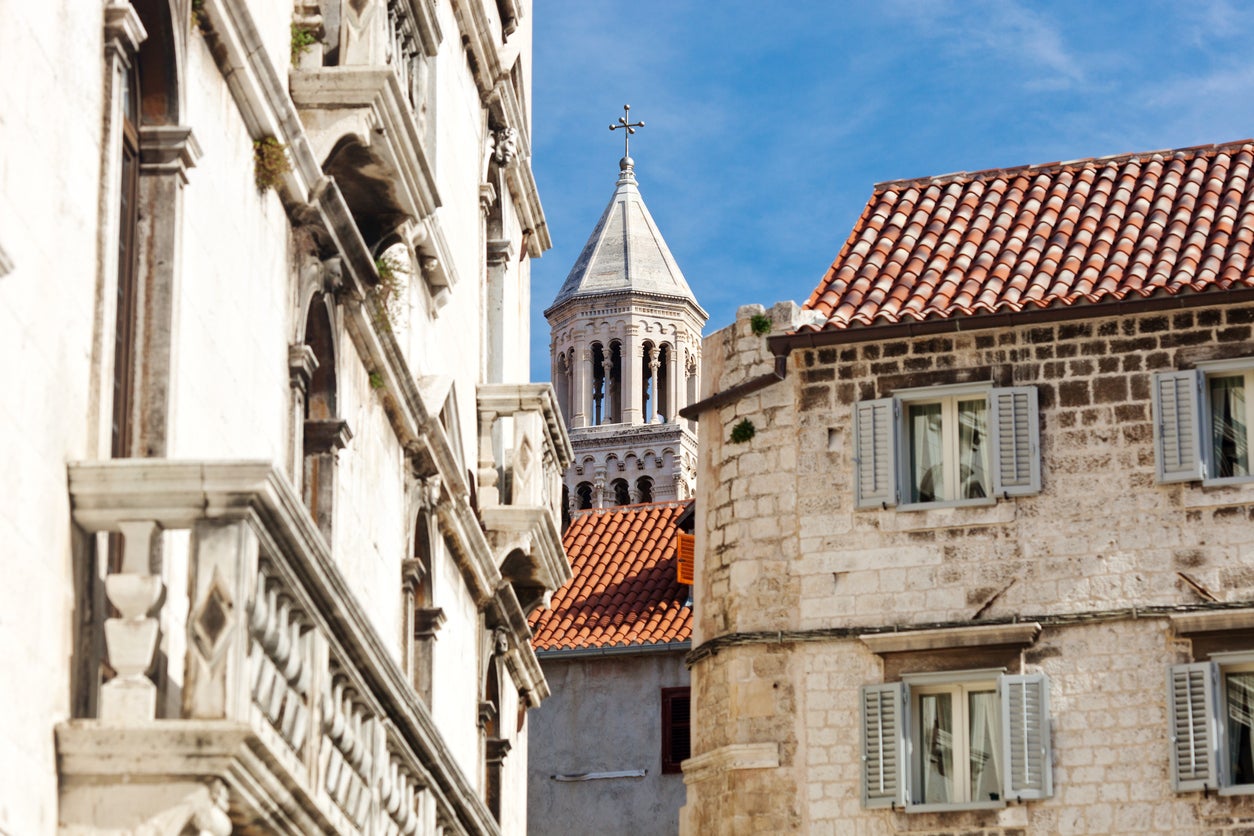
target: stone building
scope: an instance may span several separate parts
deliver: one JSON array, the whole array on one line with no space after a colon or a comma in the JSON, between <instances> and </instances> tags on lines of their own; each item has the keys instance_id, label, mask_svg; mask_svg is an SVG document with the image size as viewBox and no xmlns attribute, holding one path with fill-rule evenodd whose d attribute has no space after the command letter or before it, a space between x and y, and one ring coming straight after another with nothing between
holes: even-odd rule
<instances>
[{"instance_id":1,"label":"stone building","mask_svg":"<svg viewBox=\"0 0 1254 836\"><path fill-rule=\"evenodd\" d=\"M689 409L701 421L693 652L693 757L683 765L689 795L681 819L685 833L993 834L1154 833L1236 834L1254 821L1254 711L1254 482L1250 471L1247 406L1254 364L1253 143L1248 142L879 184L830 269L803 307L743 308L734 325L706 339L703 378L722 388ZM772 335L754 335L770 319Z\"/></svg>"},{"instance_id":2,"label":"stone building","mask_svg":"<svg viewBox=\"0 0 1254 836\"><path fill-rule=\"evenodd\" d=\"M530 642L526 616L570 575L559 536L561 477L572 453L551 386L527 382L530 261L551 245L530 167L531 4L525 0L296 0L108 0L70 4L4 3L0 61L0 374L8 393L0 407L4 584L0 585L0 833L518 834L525 829L527 716L550 692Z\"/></svg>"},{"instance_id":3,"label":"stone building","mask_svg":"<svg viewBox=\"0 0 1254 836\"><path fill-rule=\"evenodd\" d=\"M563 536L574 576L553 596L552 607L532 614L533 643L553 695L531 717L528 790L529 833L554 833L553 822L562 822L561 832L610 836L663 836L677 832L685 791L679 764L689 755L689 675L683 659L691 644L692 613L687 575L679 568L681 542L688 544L688 568L691 564L692 500L579 511Z\"/></svg>"},{"instance_id":4,"label":"stone building","mask_svg":"<svg viewBox=\"0 0 1254 836\"><path fill-rule=\"evenodd\" d=\"M679 419L679 410L698 397L701 330L708 317L697 302L641 196L630 157L623 156L614 194L545 316L551 327L552 378L576 456L563 481L569 508L575 510L690 498L695 484L696 445L695 423Z\"/></svg>"}]
</instances>

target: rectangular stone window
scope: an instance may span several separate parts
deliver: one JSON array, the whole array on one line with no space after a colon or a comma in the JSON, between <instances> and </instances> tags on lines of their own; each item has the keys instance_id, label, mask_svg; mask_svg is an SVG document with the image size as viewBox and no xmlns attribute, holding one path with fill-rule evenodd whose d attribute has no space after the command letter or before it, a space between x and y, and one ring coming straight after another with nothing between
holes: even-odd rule
<instances>
[{"instance_id":1,"label":"rectangular stone window","mask_svg":"<svg viewBox=\"0 0 1254 836\"><path fill-rule=\"evenodd\" d=\"M1209 661L1170 666L1168 680L1169 714L1173 787L1177 792L1217 790L1221 794L1254 794L1254 653L1213 653Z\"/></svg>"},{"instance_id":2,"label":"rectangular stone window","mask_svg":"<svg viewBox=\"0 0 1254 836\"><path fill-rule=\"evenodd\" d=\"M860 508L912 508L991 504L999 498L1040 492L1039 425L1036 391L1033 387L994 388L986 385L907 390L889 398L858 402L854 409L854 452L856 505Z\"/></svg>"},{"instance_id":3,"label":"rectangular stone window","mask_svg":"<svg viewBox=\"0 0 1254 836\"><path fill-rule=\"evenodd\" d=\"M1009 800L1043 799L1052 795L1047 678L1043 674L1008 675L994 669L906 675L902 682L862 687L863 759L863 805L868 808L883 807L903 808L909 812L997 808Z\"/></svg>"},{"instance_id":4,"label":"rectangular stone window","mask_svg":"<svg viewBox=\"0 0 1254 836\"><path fill-rule=\"evenodd\" d=\"M662 773L667 774L681 773L681 762L690 757L690 733L691 723L689 687L663 688L661 694L662 722Z\"/></svg>"},{"instance_id":5,"label":"rectangular stone window","mask_svg":"<svg viewBox=\"0 0 1254 836\"><path fill-rule=\"evenodd\" d=\"M1248 433L1249 399L1254 393L1254 357L1202 365L1192 370L1161 372L1154 375L1153 398L1157 472L1160 482L1200 481L1207 486L1252 480Z\"/></svg>"}]
</instances>

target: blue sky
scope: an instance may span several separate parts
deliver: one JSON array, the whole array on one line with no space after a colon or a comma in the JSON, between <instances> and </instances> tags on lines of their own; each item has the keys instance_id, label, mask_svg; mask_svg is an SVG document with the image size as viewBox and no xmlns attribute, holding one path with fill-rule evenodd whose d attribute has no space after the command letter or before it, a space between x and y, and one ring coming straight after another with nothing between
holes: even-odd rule
<instances>
[{"instance_id":1,"label":"blue sky","mask_svg":"<svg viewBox=\"0 0 1254 836\"><path fill-rule=\"evenodd\" d=\"M532 163L555 246L533 265L532 367L534 380L549 380L549 330L543 316L614 190L623 135L607 130L627 102L646 125L631 140L643 197L709 319L706 334L729 324L739 304L804 301L830 264L878 181L1229 141L1254 135L1254 3L1220 0L1041 2L962 0L876 0L872 2L725 0L536 0Z\"/></svg>"}]
</instances>

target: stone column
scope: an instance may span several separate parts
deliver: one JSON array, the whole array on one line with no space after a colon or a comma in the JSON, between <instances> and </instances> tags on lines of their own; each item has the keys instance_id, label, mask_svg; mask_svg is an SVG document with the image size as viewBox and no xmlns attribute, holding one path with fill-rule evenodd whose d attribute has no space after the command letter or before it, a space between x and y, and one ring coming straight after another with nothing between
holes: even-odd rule
<instances>
[{"instance_id":1,"label":"stone column","mask_svg":"<svg viewBox=\"0 0 1254 836\"><path fill-rule=\"evenodd\" d=\"M151 564L155 539L160 531L156 522L150 520L120 522L124 545L120 570L105 577L106 596L119 615L105 619L104 632L109 662L117 675L100 689L99 718L103 721L141 723L155 719L157 686L146 674L153 662L158 643L160 623L149 613L162 597L164 586L160 572L154 573Z\"/></svg>"},{"instance_id":2,"label":"stone column","mask_svg":"<svg viewBox=\"0 0 1254 836\"><path fill-rule=\"evenodd\" d=\"M590 375L591 353L583 339L578 339L575 344L573 377L574 381L571 397L572 413L571 428L587 427L591 413L590 409L591 401L591 386Z\"/></svg>"},{"instance_id":3,"label":"stone column","mask_svg":"<svg viewBox=\"0 0 1254 836\"><path fill-rule=\"evenodd\" d=\"M669 423L678 423L680 419L678 413L680 408L687 405L681 402L683 387L678 334L671 345L668 357L668 383L669 401L668 406L669 412L665 417Z\"/></svg>"},{"instance_id":4,"label":"stone column","mask_svg":"<svg viewBox=\"0 0 1254 836\"><path fill-rule=\"evenodd\" d=\"M618 399L615 385L612 379L612 361L607 350L602 362L603 378L601 405L601 424L608 424L613 423Z\"/></svg>"},{"instance_id":5,"label":"stone column","mask_svg":"<svg viewBox=\"0 0 1254 836\"><path fill-rule=\"evenodd\" d=\"M498 474L493 453L493 428L498 415L491 412L480 412L479 420L478 481L479 481L478 498L480 508L494 507L499 504Z\"/></svg>"},{"instance_id":6,"label":"stone column","mask_svg":"<svg viewBox=\"0 0 1254 836\"><path fill-rule=\"evenodd\" d=\"M622 413L622 419L625 424L643 424L642 405L642 357L637 326L632 325L627 328L623 341L622 360L624 403Z\"/></svg>"},{"instance_id":7,"label":"stone column","mask_svg":"<svg viewBox=\"0 0 1254 836\"><path fill-rule=\"evenodd\" d=\"M648 365L650 372L650 390L651 396L649 408L649 421L656 424L659 420L659 409L660 401L658 383L658 370L660 365L658 348L654 347L649 350Z\"/></svg>"}]
</instances>

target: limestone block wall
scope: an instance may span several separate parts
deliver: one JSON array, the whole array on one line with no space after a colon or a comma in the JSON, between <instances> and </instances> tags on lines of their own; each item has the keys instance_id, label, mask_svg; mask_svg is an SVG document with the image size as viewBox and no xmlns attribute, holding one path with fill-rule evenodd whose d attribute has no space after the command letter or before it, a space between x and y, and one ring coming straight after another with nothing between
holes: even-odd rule
<instances>
[{"instance_id":1,"label":"limestone block wall","mask_svg":"<svg viewBox=\"0 0 1254 836\"><path fill-rule=\"evenodd\" d=\"M1238 606L1254 600L1253 485L1202 488L1198 483L1156 483L1150 386L1154 371L1187 368L1212 360L1254 356L1254 308L1233 305L793 350L786 379L702 416L698 490L696 632L693 655L695 759L709 752L725 766L690 776L683 832L964 833L1236 832L1254 818L1254 799L1171 791L1165 671L1170 664L1204 658L1211 649L1254 649L1247 634L1225 634L1205 641L1175 632L1163 609ZM1049 676L1055 796L994 811L922 814L861 809L859 688L920 671L990 667ZM984 506L906 510L854 508L852 404L907 389L967 382L1036 387L1039 400L1042 491ZM1036 642L1018 649L873 654L859 634L937 624L959 626L1013 620L1038 620L1044 627ZM704 344L705 377L724 389L770 370L765 340L750 333L751 307ZM779 767L736 768L735 746L767 743L777 754ZM730 443L730 429L747 418L757 431L747 444ZM777 332L787 326L787 311L773 309Z\"/></svg>"}]
</instances>

